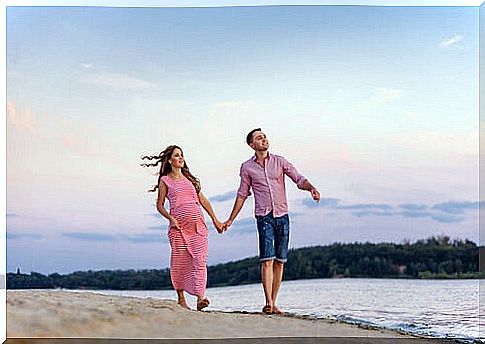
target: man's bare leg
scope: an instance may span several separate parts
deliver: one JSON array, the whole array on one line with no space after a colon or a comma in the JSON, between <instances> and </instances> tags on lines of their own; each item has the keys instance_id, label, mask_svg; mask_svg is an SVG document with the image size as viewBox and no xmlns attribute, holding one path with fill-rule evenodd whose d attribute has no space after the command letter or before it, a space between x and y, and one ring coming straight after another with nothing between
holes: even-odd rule
<instances>
[{"instance_id":1,"label":"man's bare leg","mask_svg":"<svg viewBox=\"0 0 485 344\"><path fill-rule=\"evenodd\" d=\"M275 260L273 266L273 274L272 293L271 295L273 307L273 312L276 314L283 314L283 310L282 312L276 305L276 300L282 280L284 267L284 263Z\"/></svg>"},{"instance_id":2,"label":"man's bare leg","mask_svg":"<svg viewBox=\"0 0 485 344\"><path fill-rule=\"evenodd\" d=\"M273 260L268 260L261 262L261 275L264 293L266 302L265 308L266 310L268 305L269 307L268 313L271 313L273 310L272 288L273 286Z\"/></svg>"}]
</instances>

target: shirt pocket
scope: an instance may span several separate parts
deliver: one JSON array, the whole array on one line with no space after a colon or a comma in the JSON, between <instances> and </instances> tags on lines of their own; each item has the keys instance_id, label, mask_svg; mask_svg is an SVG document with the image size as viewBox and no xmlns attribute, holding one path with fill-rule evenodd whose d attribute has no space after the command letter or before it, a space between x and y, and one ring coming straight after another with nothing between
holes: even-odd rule
<instances>
[{"instance_id":1,"label":"shirt pocket","mask_svg":"<svg viewBox=\"0 0 485 344\"><path fill-rule=\"evenodd\" d=\"M278 183L282 183L284 179L284 175L282 170L280 169L277 170L277 171L269 173L269 178L270 180Z\"/></svg>"}]
</instances>

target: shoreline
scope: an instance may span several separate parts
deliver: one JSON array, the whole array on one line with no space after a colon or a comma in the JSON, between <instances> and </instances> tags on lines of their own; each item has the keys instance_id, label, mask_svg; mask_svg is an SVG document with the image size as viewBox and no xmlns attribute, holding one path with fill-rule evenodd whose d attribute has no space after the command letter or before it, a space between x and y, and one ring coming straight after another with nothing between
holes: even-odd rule
<instances>
[{"instance_id":1,"label":"shoreline","mask_svg":"<svg viewBox=\"0 0 485 344\"><path fill-rule=\"evenodd\" d=\"M205 339L295 337L353 337L378 338L393 344L393 339L419 339L419 343L438 343L444 340L430 338L424 338L391 330L375 328L356 324L351 324L338 320L313 318L291 314L266 316L259 313L242 312L206 311L185 310L173 300L106 295L89 292L26 290L7 290L7 338L38 338L42 337L57 338L125 338L150 339L154 338L175 339Z\"/></svg>"},{"instance_id":2,"label":"shoreline","mask_svg":"<svg viewBox=\"0 0 485 344\"><path fill-rule=\"evenodd\" d=\"M446 338L428 337L422 336L408 332L404 330L398 329L391 329L376 325L369 324L357 322L347 321L339 319L331 318L323 318L315 317L307 315L303 315L291 313L284 313L286 314L279 316L292 319L299 319L305 321L320 321L333 324L340 324L348 326L351 326L370 331L390 332L390 333L402 335L404 338L422 340L429 340L435 343L439 342L446 341L446 343L462 343L464 342L469 343L469 339L453 338ZM262 315L258 312L240 311L213 311L219 313L224 313L228 314L232 313L237 314L245 314ZM476 339L473 339L473 343L475 343ZM399 337L399 339L403 338L403 337Z\"/></svg>"}]
</instances>

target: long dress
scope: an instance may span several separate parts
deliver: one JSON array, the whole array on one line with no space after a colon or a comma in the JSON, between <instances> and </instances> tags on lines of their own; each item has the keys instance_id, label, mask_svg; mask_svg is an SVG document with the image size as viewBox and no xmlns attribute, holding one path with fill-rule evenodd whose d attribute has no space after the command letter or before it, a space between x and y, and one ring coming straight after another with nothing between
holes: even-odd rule
<instances>
[{"instance_id":1,"label":"long dress","mask_svg":"<svg viewBox=\"0 0 485 344\"><path fill-rule=\"evenodd\" d=\"M173 287L177 290L184 290L193 295L198 296L204 296L207 282L207 268L206 268L208 252L208 230L204 219L195 188L185 176L179 180L172 179L167 176L162 176L162 180L166 185L168 190L167 195L170 205L170 213L178 222L180 229L177 229L169 225L168 236L171 248L171 252L170 273Z\"/></svg>"}]
</instances>

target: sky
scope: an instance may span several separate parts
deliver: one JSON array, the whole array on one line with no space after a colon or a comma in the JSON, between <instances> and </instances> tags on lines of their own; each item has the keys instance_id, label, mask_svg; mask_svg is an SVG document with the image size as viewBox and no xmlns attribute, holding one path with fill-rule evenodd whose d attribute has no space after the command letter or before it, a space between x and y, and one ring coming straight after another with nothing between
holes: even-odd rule
<instances>
[{"instance_id":1,"label":"sky","mask_svg":"<svg viewBox=\"0 0 485 344\"><path fill-rule=\"evenodd\" d=\"M55 7L7 7L7 70L6 171L7 271L66 273L79 270L168 268L170 249L167 238L167 221L155 211L156 194L147 192L156 182L158 169L141 167L141 156L159 154L168 144L181 145L190 169L202 181L202 191L210 200L221 222L228 218L239 182L239 165L254 153L245 143L246 132L261 126L270 140L270 152L284 156L319 189L323 199L317 204L287 178L291 226L290 248L340 242L403 242L441 235L478 242L478 158L479 154L478 73L478 7L274 6L259 7L165 8ZM209 221L209 265L257 255L257 234L251 197L228 232L219 236Z\"/></svg>"}]
</instances>

